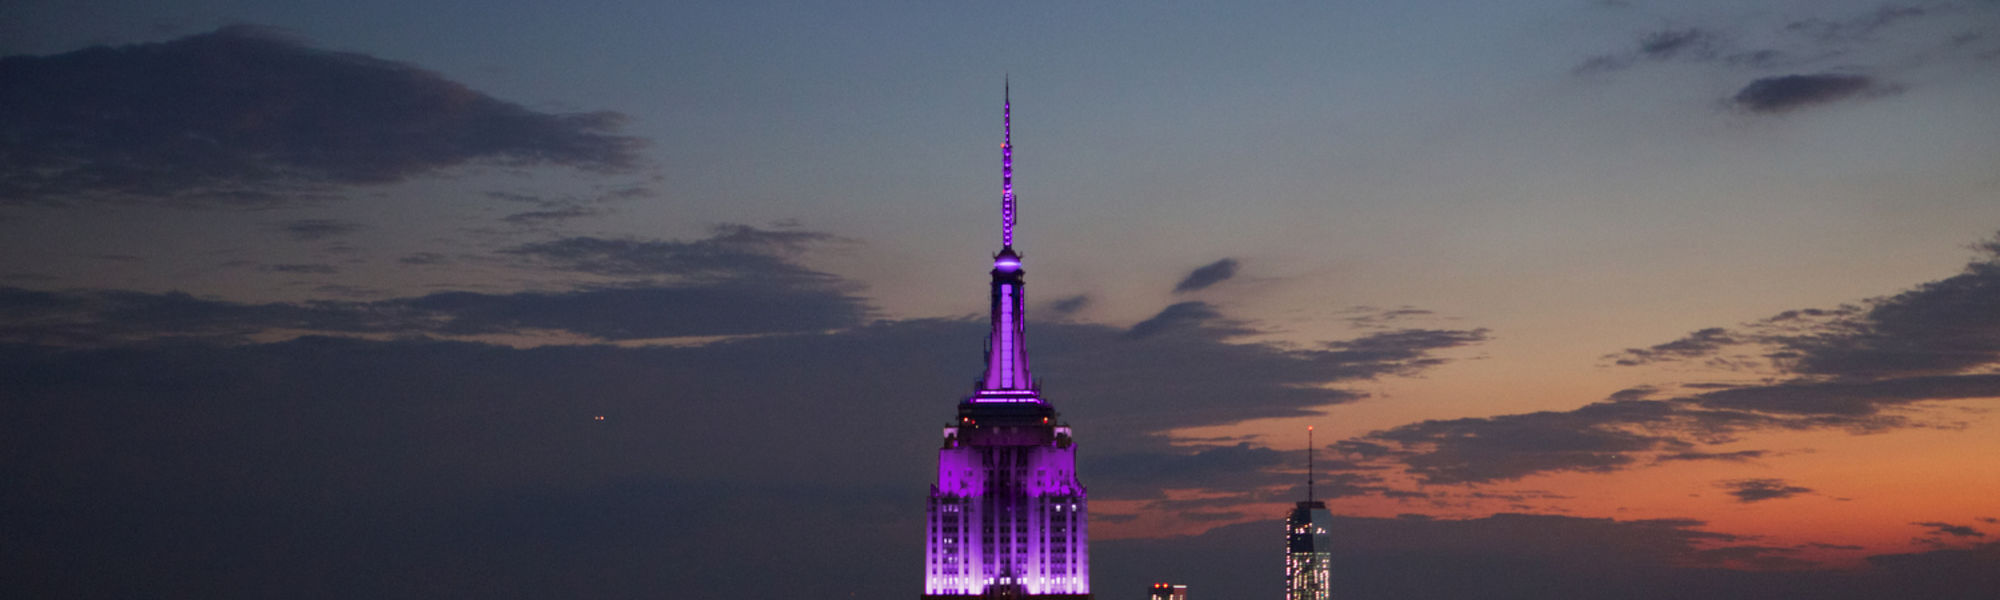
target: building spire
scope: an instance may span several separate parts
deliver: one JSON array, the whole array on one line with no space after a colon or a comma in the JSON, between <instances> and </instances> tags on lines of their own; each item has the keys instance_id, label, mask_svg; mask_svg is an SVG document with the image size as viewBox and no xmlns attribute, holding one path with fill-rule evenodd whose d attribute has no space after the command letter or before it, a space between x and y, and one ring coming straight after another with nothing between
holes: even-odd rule
<instances>
[{"instance_id":1,"label":"building spire","mask_svg":"<svg viewBox=\"0 0 2000 600\"><path fill-rule=\"evenodd\" d=\"M1015 200L1011 183L1012 170L1011 153L1011 91L1010 76L1003 80L1003 143L1002 147L1003 163L1003 181L1002 234L1003 248L1011 248L1015 219Z\"/></svg>"},{"instance_id":2,"label":"building spire","mask_svg":"<svg viewBox=\"0 0 2000 600\"><path fill-rule=\"evenodd\" d=\"M1002 211L1002 249L995 255L992 273L992 324L986 356L987 367L973 402L1040 402L1030 373L1024 343L1023 289L1024 277L1021 257L1012 247L1016 208L1012 184L1011 109L1011 82L1003 82L1003 126L1002 163L1003 178Z\"/></svg>"},{"instance_id":3,"label":"building spire","mask_svg":"<svg viewBox=\"0 0 2000 600\"><path fill-rule=\"evenodd\" d=\"M1313 426L1309 425L1308 428L1308 502L1314 501L1314 475L1313 458L1314 454L1313 435Z\"/></svg>"}]
</instances>

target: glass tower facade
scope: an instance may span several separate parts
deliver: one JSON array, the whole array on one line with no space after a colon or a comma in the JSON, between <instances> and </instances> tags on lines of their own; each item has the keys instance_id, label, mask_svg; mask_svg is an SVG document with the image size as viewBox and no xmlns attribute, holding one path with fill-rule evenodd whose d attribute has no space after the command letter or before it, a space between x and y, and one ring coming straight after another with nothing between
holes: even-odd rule
<instances>
[{"instance_id":1,"label":"glass tower facade","mask_svg":"<svg viewBox=\"0 0 2000 600\"><path fill-rule=\"evenodd\" d=\"M1332 518L1323 502L1307 500L1297 503L1286 521L1287 545L1285 566L1286 600L1327 600L1331 599L1330 582L1331 536L1327 530Z\"/></svg>"}]
</instances>

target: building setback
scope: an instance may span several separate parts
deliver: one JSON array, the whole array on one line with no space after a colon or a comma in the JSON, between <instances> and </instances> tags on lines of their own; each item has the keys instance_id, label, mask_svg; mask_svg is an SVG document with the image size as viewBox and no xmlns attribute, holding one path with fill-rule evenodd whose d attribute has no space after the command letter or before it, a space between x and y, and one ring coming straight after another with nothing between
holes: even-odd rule
<instances>
[{"instance_id":1,"label":"building setback","mask_svg":"<svg viewBox=\"0 0 2000 600\"><path fill-rule=\"evenodd\" d=\"M995 255L991 272L991 324L987 343L985 372L971 395L958 404L956 421L944 428L936 479L929 497L924 599L1006 598L1089 599L1086 491L1075 474L1075 449L1070 430L1041 395L1039 384L1032 377L1024 344L1024 271L1021 257L1012 246L1016 204L1012 187L1011 100L1003 95L1002 196L1001 250Z\"/></svg>"}]
</instances>

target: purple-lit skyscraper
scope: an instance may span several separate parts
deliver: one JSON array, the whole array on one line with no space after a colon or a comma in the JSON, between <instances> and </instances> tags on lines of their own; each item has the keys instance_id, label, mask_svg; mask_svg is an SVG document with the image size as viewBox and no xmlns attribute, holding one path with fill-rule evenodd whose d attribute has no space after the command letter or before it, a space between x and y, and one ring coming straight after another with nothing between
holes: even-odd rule
<instances>
[{"instance_id":1,"label":"purple-lit skyscraper","mask_svg":"<svg viewBox=\"0 0 2000 600\"><path fill-rule=\"evenodd\" d=\"M991 318L985 372L971 395L959 404L956 421L944 429L937 474L929 500L924 599L1017 598L1089 599L1086 492L1075 474L1075 450L1069 428L1058 421L1058 414L1042 397L1031 375L1024 342L1022 260L1012 247L1015 203L1011 182L1011 102L1003 101L1003 174L1002 245L991 272Z\"/></svg>"}]
</instances>

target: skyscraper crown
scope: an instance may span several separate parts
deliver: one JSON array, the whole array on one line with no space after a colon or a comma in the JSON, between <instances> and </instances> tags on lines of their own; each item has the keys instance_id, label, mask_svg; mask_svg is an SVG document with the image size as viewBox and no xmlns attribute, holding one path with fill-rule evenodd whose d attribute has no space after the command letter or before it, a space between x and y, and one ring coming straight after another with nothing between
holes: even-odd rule
<instances>
[{"instance_id":1,"label":"skyscraper crown","mask_svg":"<svg viewBox=\"0 0 2000 600\"><path fill-rule=\"evenodd\" d=\"M1001 247L994 257L992 280L991 327L989 331L985 373L970 401L976 403L1001 402L1040 402L1032 376L1024 343L1025 329L1023 289L1024 273L1022 259L1012 246L1017 210L1012 184L1011 93L1009 82L1003 90L1002 199Z\"/></svg>"}]
</instances>

